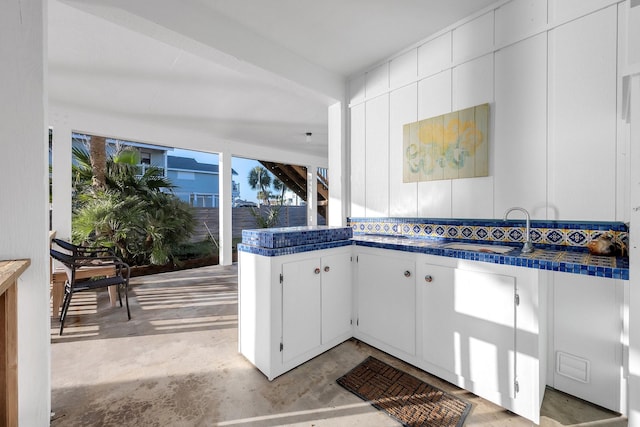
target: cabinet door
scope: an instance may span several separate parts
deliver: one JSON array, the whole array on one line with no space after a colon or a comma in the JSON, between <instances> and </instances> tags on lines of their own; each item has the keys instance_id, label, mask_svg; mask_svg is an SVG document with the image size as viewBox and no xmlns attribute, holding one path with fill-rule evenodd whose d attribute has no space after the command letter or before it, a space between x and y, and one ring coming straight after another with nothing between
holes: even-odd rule
<instances>
[{"instance_id":1,"label":"cabinet door","mask_svg":"<svg viewBox=\"0 0 640 427\"><path fill-rule=\"evenodd\" d=\"M554 388L616 411L620 410L620 370L623 349L621 341L623 320L623 293L622 284L618 281L597 277L556 272L554 276L554 325L553 329L554 345Z\"/></svg>"},{"instance_id":2,"label":"cabinet door","mask_svg":"<svg viewBox=\"0 0 640 427\"><path fill-rule=\"evenodd\" d=\"M423 265L417 280L422 292L422 346L423 356L426 361L463 377L473 382L476 390L499 391L514 397L515 365L514 361L515 347L515 281L514 277L429 265Z\"/></svg>"},{"instance_id":3,"label":"cabinet door","mask_svg":"<svg viewBox=\"0 0 640 427\"><path fill-rule=\"evenodd\" d=\"M320 258L312 258L304 260L286 263L282 265L283 282L282 287L282 323L283 363L287 363L293 359L319 346L321 342L321 289Z\"/></svg>"},{"instance_id":4,"label":"cabinet door","mask_svg":"<svg viewBox=\"0 0 640 427\"><path fill-rule=\"evenodd\" d=\"M352 303L351 278L351 253L349 251L344 253L333 255L323 257L321 261L322 267L322 303L321 307L322 315L322 345L344 334L349 334L351 330L351 307Z\"/></svg>"},{"instance_id":5,"label":"cabinet door","mask_svg":"<svg viewBox=\"0 0 640 427\"><path fill-rule=\"evenodd\" d=\"M360 331L389 345L410 354L415 354L415 286L414 275L415 263L401 258L368 254L359 254L357 266L358 272L358 327Z\"/></svg>"}]
</instances>

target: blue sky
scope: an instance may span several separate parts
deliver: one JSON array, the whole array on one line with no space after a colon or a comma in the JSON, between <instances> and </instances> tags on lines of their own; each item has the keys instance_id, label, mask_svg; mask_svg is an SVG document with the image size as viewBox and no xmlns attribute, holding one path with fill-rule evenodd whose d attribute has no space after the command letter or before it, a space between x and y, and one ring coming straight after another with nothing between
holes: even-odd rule
<instances>
[{"instance_id":1,"label":"blue sky","mask_svg":"<svg viewBox=\"0 0 640 427\"><path fill-rule=\"evenodd\" d=\"M240 199L252 201L257 203L257 191L252 190L249 186L247 178L251 169L261 164L255 160L247 159L239 157L232 157L232 168L239 174L233 177L235 181L240 184ZM193 158L201 163L218 164L218 155L214 154L175 148L175 149L167 154L175 156Z\"/></svg>"}]
</instances>

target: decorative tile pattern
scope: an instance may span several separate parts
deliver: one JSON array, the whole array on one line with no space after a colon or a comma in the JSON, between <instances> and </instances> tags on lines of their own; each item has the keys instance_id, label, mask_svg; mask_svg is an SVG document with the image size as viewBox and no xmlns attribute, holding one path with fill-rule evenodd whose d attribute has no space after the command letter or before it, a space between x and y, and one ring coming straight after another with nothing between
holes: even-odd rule
<instances>
[{"instance_id":1,"label":"decorative tile pattern","mask_svg":"<svg viewBox=\"0 0 640 427\"><path fill-rule=\"evenodd\" d=\"M521 243L524 239L525 229L525 220L518 220L448 219L414 218L348 218L348 223L355 234L374 234L397 235L413 237L458 239L471 242L480 240L485 241ZM553 248L563 248L567 247L586 248L588 243L605 233L611 233L622 242L628 244L628 226L621 222L554 221L531 220L530 238L534 244L549 246ZM392 232L387 231L390 227Z\"/></svg>"},{"instance_id":2,"label":"decorative tile pattern","mask_svg":"<svg viewBox=\"0 0 640 427\"><path fill-rule=\"evenodd\" d=\"M480 242L512 245L519 249L523 243L526 229L524 220L457 219L405 218L348 218L348 224L352 227L357 245L372 246L414 252L421 252L473 260L605 277L609 277L628 280L628 257L607 257L591 255L587 252L587 244L605 233L610 233L617 239L628 246L628 226L621 222L555 221L531 220L530 238L537 250L531 254L499 255L491 253L455 250L443 248L441 243L452 242ZM370 224L392 224L394 232L381 235L372 231ZM377 235L384 240L371 240ZM399 236L406 239L392 239ZM415 232L418 226L421 232Z\"/></svg>"},{"instance_id":3,"label":"decorative tile pattern","mask_svg":"<svg viewBox=\"0 0 640 427\"><path fill-rule=\"evenodd\" d=\"M347 240L352 237L353 231L351 227L302 226L304 227L290 227L263 229L255 229L243 230L242 235L242 243L249 245L265 248L274 249L329 242ZM380 224L374 224L381 228Z\"/></svg>"},{"instance_id":4,"label":"decorative tile pattern","mask_svg":"<svg viewBox=\"0 0 640 427\"><path fill-rule=\"evenodd\" d=\"M237 245L238 251L268 257L281 256L319 250L353 245L351 240L341 240L339 241L327 242L314 244L277 248L267 248L241 243Z\"/></svg>"}]
</instances>

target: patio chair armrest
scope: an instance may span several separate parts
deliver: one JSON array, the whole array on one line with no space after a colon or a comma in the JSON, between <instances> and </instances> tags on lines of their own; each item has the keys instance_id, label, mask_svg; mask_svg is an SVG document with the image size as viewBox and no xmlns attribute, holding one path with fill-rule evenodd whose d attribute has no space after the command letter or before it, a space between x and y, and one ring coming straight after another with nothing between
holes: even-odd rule
<instances>
[{"instance_id":1,"label":"patio chair armrest","mask_svg":"<svg viewBox=\"0 0 640 427\"><path fill-rule=\"evenodd\" d=\"M98 268L112 266L118 271L118 273L128 280L130 277L130 266L120 258L115 256L108 257L73 257L73 264L74 268ZM124 269L125 274L122 274Z\"/></svg>"}]
</instances>

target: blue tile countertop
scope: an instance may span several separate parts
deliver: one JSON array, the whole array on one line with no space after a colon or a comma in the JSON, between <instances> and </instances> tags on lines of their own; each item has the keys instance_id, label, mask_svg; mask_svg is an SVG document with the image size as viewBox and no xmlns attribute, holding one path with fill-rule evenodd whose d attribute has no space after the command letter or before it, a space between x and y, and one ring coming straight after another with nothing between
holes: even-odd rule
<instances>
[{"instance_id":1,"label":"blue tile countertop","mask_svg":"<svg viewBox=\"0 0 640 427\"><path fill-rule=\"evenodd\" d=\"M268 257L285 255L351 245L352 227L306 226L299 227L289 227L265 229L256 229L242 230L242 243L238 245L238 251L245 252Z\"/></svg>"},{"instance_id":2,"label":"blue tile countertop","mask_svg":"<svg viewBox=\"0 0 640 427\"><path fill-rule=\"evenodd\" d=\"M353 233L351 227L310 226L301 226L297 227L287 227L264 229L250 229L242 231L242 244L272 249L287 248L303 245L319 244L347 240L351 238Z\"/></svg>"},{"instance_id":3,"label":"blue tile countertop","mask_svg":"<svg viewBox=\"0 0 640 427\"><path fill-rule=\"evenodd\" d=\"M564 272L625 280L629 280L629 263L627 257L617 257L592 255L587 252L567 249L563 250L542 248L536 248L533 253L523 254L521 250L522 244L514 246L512 250L503 254L493 252L489 249L475 250L454 249L446 247L455 242L449 241L376 235L356 235L352 240L354 245L434 255L499 264ZM512 245L498 244L490 242L476 242L488 246L494 245L498 248L504 248Z\"/></svg>"},{"instance_id":4,"label":"blue tile countertop","mask_svg":"<svg viewBox=\"0 0 640 427\"><path fill-rule=\"evenodd\" d=\"M331 227L321 226L247 230L243 231L243 242L238 245L238 251L268 257L280 256L353 245L395 250L507 265L626 280L629 279L629 257L598 256L589 254L581 241L578 245L569 238L563 245L534 243L536 249L533 253L525 254L521 252L522 243L518 243L504 239L500 241L494 240L469 239L453 238L434 237L423 235L399 234L382 234L387 230L375 230L373 234L367 234L357 231L354 236L352 229L358 229L353 223L350 227ZM611 230L617 224L605 224L600 230ZM562 235L568 235L564 229L569 228L567 224L562 223ZM597 231L578 230L582 233L591 233L596 236ZM627 234L626 228L620 227L619 233ZM596 229L595 224L586 224L591 228ZM414 231L411 227L409 234Z\"/></svg>"}]
</instances>

